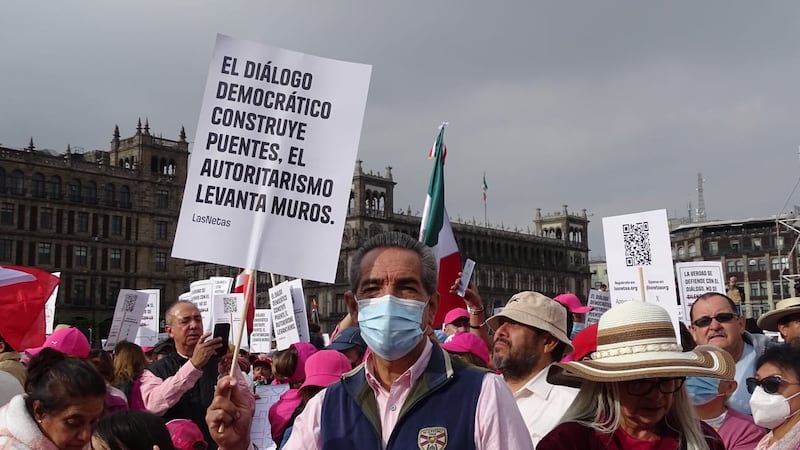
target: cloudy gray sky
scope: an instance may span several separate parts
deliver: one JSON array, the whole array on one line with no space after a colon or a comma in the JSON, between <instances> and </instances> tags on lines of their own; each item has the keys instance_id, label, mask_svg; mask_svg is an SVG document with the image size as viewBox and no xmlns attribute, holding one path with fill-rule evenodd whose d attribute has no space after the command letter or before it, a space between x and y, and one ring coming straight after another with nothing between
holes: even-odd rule
<instances>
[{"instance_id":1,"label":"cloudy gray sky","mask_svg":"<svg viewBox=\"0 0 800 450\"><path fill-rule=\"evenodd\" d=\"M800 2L692 1L650 2L634 1L338 1L83 1L57 2L32 0L3 2L0 8L0 144L24 148L32 135L37 147L63 150L68 146L107 150L116 123L125 137L134 134L137 117L148 118L153 132L175 139L182 124L193 138L216 32L310 54L374 65L359 153L366 170L382 171L390 164L397 182L395 206L421 211L431 166L426 154L442 121L448 121L447 206L452 218L484 220L480 181L485 170L489 189L489 221L526 229L539 206L546 211L587 209L591 215L590 244L593 256L603 255L601 217L662 208L672 216L685 216L689 200L696 206L696 173L705 176L705 201L708 218L730 219L772 215L782 210L800 174L798 157L800 105Z\"/></svg>"}]
</instances>

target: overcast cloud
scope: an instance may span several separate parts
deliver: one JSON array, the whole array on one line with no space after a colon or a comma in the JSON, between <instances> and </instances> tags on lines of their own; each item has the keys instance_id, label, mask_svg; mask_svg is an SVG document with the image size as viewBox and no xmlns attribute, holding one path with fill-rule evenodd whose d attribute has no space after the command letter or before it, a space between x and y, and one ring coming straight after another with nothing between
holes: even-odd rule
<instances>
[{"instance_id":1,"label":"overcast cloud","mask_svg":"<svg viewBox=\"0 0 800 450\"><path fill-rule=\"evenodd\" d=\"M23 148L32 136L37 147L63 151L68 146L108 150L115 123L124 137L134 134L137 118L149 119L151 131L175 139L182 125L193 138L216 32L301 52L374 65L359 153L365 169L382 172L391 164L397 185L395 207L421 211L432 164L425 156L441 122L448 121L447 207L453 218L483 221L482 173L487 172L489 221L526 230L539 206L544 212L587 209L591 219L589 243L595 257L603 254L601 217L664 208L673 216L685 216L689 200L696 207L696 173L704 173L706 213L711 220L759 217L779 213L798 178L800 51L800 2L691 1L649 2L637 1L401 1L135 1L5 1L0 8L0 144Z\"/></svg>"}]
</instances>

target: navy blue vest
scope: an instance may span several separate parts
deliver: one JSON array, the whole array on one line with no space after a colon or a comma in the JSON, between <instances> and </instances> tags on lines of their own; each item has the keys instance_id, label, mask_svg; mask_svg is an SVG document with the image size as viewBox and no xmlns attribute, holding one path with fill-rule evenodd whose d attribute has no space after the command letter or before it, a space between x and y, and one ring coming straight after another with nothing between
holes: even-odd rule
<instances>
[{"instance_id":1,"label":"navy blue vest","mask_svg":"<svg viewBox=\"0 0 800 450\"><path fill-rule=\"evenodd\" d=\"M424 374L417 380L403 406L386 449L408 449L439 450L446 446L450 449L475 449L475 416L477 403L486 371L449 357L438 345L434 344L430 360ZM323 401L321 420L321 449L326 450L357 449L382 449L382 432L374 393L366 382L364 366L356 372L346 375L342 380L328 387Z\"/></svg>"}]
</instances>

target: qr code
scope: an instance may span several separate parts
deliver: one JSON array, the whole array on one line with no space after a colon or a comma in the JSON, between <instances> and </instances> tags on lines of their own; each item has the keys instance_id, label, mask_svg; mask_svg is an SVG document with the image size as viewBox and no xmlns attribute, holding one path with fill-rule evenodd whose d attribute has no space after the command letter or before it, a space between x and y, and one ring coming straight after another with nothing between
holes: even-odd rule
<instances>
[{"instance_id":1,"label":"qr code","mask_svg":"<svg viewBox=\"0 0 800 450\"><path fill-rule=\"evenodd\" d=\"M638 222L640 223L623 224L622 229L624 242L625 260L626 266L638 266L651 265L652 261L651 249L649 235L649 222Z\"/></svg>"},{"instance_id":2,"label":"qr code","mask_svg":"<svg viewBox=\"0 0 800 450\"><path fill-rule=\"evenodd\" d=\"M223 307L224 313L228 314L231 313L236 313L237 311L237 303L236 298L223 298Z\"/></svg>"},{"instance_id":3,"label":"qr code","mask_svg":"<svg viewBox=\"0 0 800 450\"><path fill-rule=\"evenodd\" d=\"M124 299L123 310L123 311L128 312L133 312L135 307L137 296L135 295L125 295Z\"/></svg>"}]
</instances>

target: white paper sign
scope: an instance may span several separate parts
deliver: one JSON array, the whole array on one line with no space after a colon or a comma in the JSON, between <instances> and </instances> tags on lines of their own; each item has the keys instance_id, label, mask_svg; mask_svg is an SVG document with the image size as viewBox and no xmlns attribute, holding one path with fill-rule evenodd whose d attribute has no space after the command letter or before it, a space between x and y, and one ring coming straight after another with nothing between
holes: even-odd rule
<instances>
[{"instance_id":1,"label":"white paper sign","mask_svg":"<svg viewBox=\"0 0 800 450\"><path fill-rule=\"evenodd\" d=\"M639 213L603 218L603 226L609 283L609 290L612 306L628 301L644 301L657 304L668 312L673 322L677 336L679 337L679 316L669 232L666 209Z\"/></svg>"},{"instance_id":2,"label":"white paper sign","mask_svg":"<svg viewBox=\"0 0 800 450\"><path fill-rule=\"evenodd\" d=\"M195 304L199 310L202 318L205 332L210 332L213 330L212 309L212 299L214 288L214 283L210 280L200 280L190 283L190 301Z\"/></svg>"},{"instance_id":3,"label":"white paper sign","mask_svg":"<svg viewBox=\"0 0 800 450\"><path fill-rule=\"evenodd\" d=\"M130 289L121 289L118 296L115 310L109 336L103 345L103 349L107 351L112 351L118 342L123 340L134 341L148 300L148 294Z\"/></svg>"},{"instance_id":4,"label":"white paper sign","mask_svg":"<svg viewBox=\"0 0 800 450\"><path fill-rule=\"evenodd\" d=\"M349 201L353 171L361 130L371 71L371 66L327 59L218 35L209 70L172 253L173 257L255 269L333 283L338 262L341 238Z\"/></svg>"},{"instance_id":5,"label":"white paper sign","mask_svg":"<svg viewBox=\"0 0 800 450\"><path fill-rule=\"evenodd\" d=\"M54 319L56 303L57 295L58 295L59 285L57 285L45 304L46 335L50 336L53 332L54 324ZM60 272L54 272L51 274L59 278L60 278Z\"/></svg>"},{"instance_id":6,"label":"white paper sign","mask_svg":"<svg viewBox=\"0 0 800 450\"><path fill-rule=\"evenodd\" d=\"M227 323L231 324L229 336L229 344L236 344L235 338L241 323L241 317L244 306L244 294L238 293L235 294L218 294L214 295L212 304L213 320L213 324L222 323ZM247 344L247 339L243 338L242 344ZM246 333L246 329L243 331Z\"/></svg>"},{"instance_id":7,"label":"white paper sign","mask_svg":"<svg viewBox=\"0 0 800 450\"><path fill-rule=\"evenodd\" d=\"M251 423L260 425L251 427L251 441L259 450L263 449L272 450L277 448L277 447L271 436L271 428L268 416L268 412L271 406L276 403L279 399L289 388L289 384L279 384L277 385L264 385L256 386L255 391L257 398L255 402L255 413Z\"/></svg>"},{"instance_id":8,"label":"white paper sign","mask_svg":"<svg viewBox=\"0 0 800 450\"><path fill-rule=\"evenodd\" d=\"M272 351L272 315L270 309L255 309L255 314L253 324L253 331L250 336L250 347L251 353L268 353Z\"/></svg>"},{"instance_id":9,"label":"white paper sign","mask_svg":"<svg viewBox=\"0 0 800 450\"><path fill-rule=\"evenodd\" d=\"M302 286L302 279L295 279L288 282L291 288L292 297L295 321L297 328L299 340L302 342L310 342L310 333L305 298Z\"/></svg>"},{"instance_id":10,"label":"white paper sign","mask_svg":"<svg viewBox=\"0 0 800 450\"><path fill-rule=\"evenodd\" d=\"M233 278L229 277L210 277L209 280L211 280L214 286L213 293L214 295L219 294L226 294L231 293L231 289L233 282Z\"/></svg>"},{"instance_id":11,"label":"white paper sign","mask_svg":"<svg viewBox=\"0 0 800 450\"><path fill-rule=\"evenodd\" d=\"M160 289L148 289L146 290L139 290L139 292L145 293L148 297L137 334L133 342L141 346L155 346L158 340L160 313Z\"/></svg>"},{"instance_id":12,"label":"white paper sign","mask_svg":"<svg viewBox=\"0 0 800 450\"><path fill-rule=\"evenodd\" d=\"M591 306L593 309L587 313L586 320L586 325L591 325L597 323L601 315L609 309L611 308L610 292L591 289L589 293L588 302L588 306Z\"/></svg>"},{"instance_id":13,"label":"white paper sign","mask_svg":"<svg viewBox=\"0 0 800 450\"><path fill-rule=\"evenodd\" d=\"M721 261L696 261L694 262L681 262L675 264L682 307L683 317L688 318L690 307L698 297L708 292L714 292L725 293L726 289L725 284L725 279Z\"/></svg>"},{"instance_id":14,"label":"white paper sign","mask_svg":"<svg viewBox=\"0 0 800 450\"><path fill-rule=\"evenodd\" d=\"M283 282L274 287L269 289L269 293L272 315L273 313L273 323L276 339L277 350L286 350L292 344L300 341L292 300L292 288L289 282Z\"/></svg>"}]
</instances>

